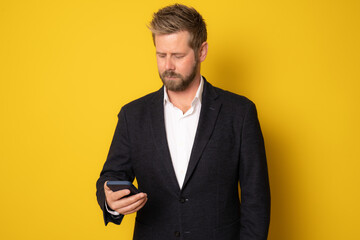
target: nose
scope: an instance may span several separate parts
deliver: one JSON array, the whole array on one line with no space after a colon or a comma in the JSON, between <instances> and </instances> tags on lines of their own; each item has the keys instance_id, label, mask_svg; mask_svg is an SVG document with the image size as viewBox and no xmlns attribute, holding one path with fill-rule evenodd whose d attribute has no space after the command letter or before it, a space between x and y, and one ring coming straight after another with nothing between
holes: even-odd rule
<instances>
[{"instance_id":1,"label":"nose","mask_svg":"<svg viewBox=\"0 0 360 240\"><path fill-rule=\"evenodd\" d=\"M166 70L175 70L175 66L170 56L169 55L166 59L165 66Z\"/></svg>"}]
</instances>

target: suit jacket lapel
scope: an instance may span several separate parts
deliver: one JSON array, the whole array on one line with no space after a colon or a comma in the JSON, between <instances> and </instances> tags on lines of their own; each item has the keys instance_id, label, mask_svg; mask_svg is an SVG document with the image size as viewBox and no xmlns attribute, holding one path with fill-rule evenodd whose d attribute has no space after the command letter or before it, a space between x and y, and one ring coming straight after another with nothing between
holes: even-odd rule
<instances>
[{"instance_id":1,"label":"suit jacket lapel","mask_svg":"<svg viewBox=\"0 0 360 240\"><path fill-rule=\"evenodd\" d=\"M164 98L164 92L163 86L156 94L151 103L150 109L151 121L151 126L155 144L157 149L162 157L159 161L161 162L163 167L165 167L167 173L169 177L169 182L177 191L181 191L178 183L176 177L172 162L171 157L168 146L164 117L164 108L163 104Z\"/></svg>"},{"instance_id":2,"label":"suit jacket lapel","mask_svg":"<svg viewBox=\"0 0 360 240\"><path fill-rule=\"evenodd\" d=\"M204 149L210 138L214 129L218 114L221 107L221 103L215 90L213 86L204 79L204 87L202 99L202 106L199 120L196 134L191 154L188 167L182 189L184 189L192 174L195 169L198 162L202 154Z\"/></svg>"}]
</instances>

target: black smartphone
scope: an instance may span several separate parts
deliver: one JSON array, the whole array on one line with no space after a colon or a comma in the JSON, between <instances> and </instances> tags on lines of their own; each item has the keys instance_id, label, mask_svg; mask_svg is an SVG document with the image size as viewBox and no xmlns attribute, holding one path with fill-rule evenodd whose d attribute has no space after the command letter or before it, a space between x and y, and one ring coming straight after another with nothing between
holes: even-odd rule
<instances>
[{"instance_id":1,"label":"black smartphone","mask_svg":"<svg viewBox=\"0 0 360 240\"><path fill-rule=\"evenodd\" d=\"M130 190L130 194L126 196L136 195L135 194L139 193L139 191L131 182L127 181L109 181L108 180L107 185L113 192L125 189L129 189Z\"/></svg>"}]
</instances>

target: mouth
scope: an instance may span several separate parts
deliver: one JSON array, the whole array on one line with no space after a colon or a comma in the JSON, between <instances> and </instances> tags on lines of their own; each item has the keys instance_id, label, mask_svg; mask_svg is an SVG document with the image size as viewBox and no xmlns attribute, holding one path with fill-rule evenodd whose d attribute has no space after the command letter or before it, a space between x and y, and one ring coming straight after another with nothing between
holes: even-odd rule
<instances>
[{"instance_id":1,"label":"mouth","mask_svg":"<svg viewBox=\"0 0 360 240\"><path fill-rule=\"evenodd\" d=\"M165 78L171 80L173 80L181 78L181 75L174 72L169 71L165 71L162 75L164 79Z\"/></svg>"},{"instance_id":2,"label":"mouth","mask_svg":"<svg viewBox=\"0 0 360 240\"><path fill-rule=\"evenodd\" d=\"M165 76L166 79L173 80L177 79L180 77L174 76Z\"/></svg>"}]
</instances>

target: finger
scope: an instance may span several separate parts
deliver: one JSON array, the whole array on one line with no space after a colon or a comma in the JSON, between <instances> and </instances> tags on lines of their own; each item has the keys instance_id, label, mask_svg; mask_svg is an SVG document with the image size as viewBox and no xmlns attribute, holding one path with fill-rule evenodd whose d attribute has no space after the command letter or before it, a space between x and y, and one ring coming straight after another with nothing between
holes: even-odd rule
<instances>
[{"instance_id":1,"label":"finger","mask_svg":"<svg viewBox=\"0 0 360 240\"><path fill-rule=\"evenodd\" d=\"M146 203L148 199L149 198L145 198L143 202L142 201L141 205L136 208L132 211L132 213L135 212L139 211L142 207L143 208ZM127 214L129 214L128 212Z\"/></svg>"},{"instance_id":2,"label":"finger","mask_svg":"<svg viewBox=\"0 0 360 240\"><path fill-rule=\"evenodd\" d=\"M111 192L105 193L105 195L108 206L116 211L116 209L122 206L124 206L129 205L125 203L128 202L124 200L128 199L123 197L126 197L129 193L130 195L130 190L126 189L125 190L121 190L114 192L113 193L110 189Z\"/></svg>"},{"instance_id":3,"label":"finger","mask_svg":"<svg viewBox=\"0 0 360 240\"><path fill-rule=\"evenodd\" d=\"M132 213L136 212L142 208L146 203L147 202L147 198L143 198L138 201L134 203L133 204L128 206L118 210L121 211L123 215L131 214Z\"/></svg>"},{"instance_id":4,"label":"finger","mask_svg":"<svg viewBox=\"0 0 360 240\"><path fill-rule=\"evenodd\" d=\"M136 203L140 200L148 197L147 196L145 193L138 193L138 194L128 197L120 199L115 202L114 202L113 206L114 206L116 210L122 211L125 207L125 212L129 210L126 210L126 207L128 207Z\"/></svg>"},{"instance_id":5,"label":"finger","mask_svg":"<svg viewBox=\"0 0 360 240\"><path fill-rule=\"evenodd\" d=\"M130 190L126 189L122 189L124 190L119 190L115 192L112 192L111 195L112 199L117 200L119 200L130 194Z\"/></svg>"},{"instance_id":6,"label":"finger","mask_svg":"<svg viewBox=\"0 0 360 240\"><path fill-rule=\"evenodd\" d=\"M111 191L113 191L107 186L107 182L108 182L107 180L104 184L104 190L108 192Z\"/></svg>"},{"instance_id":7,"label":"finger","mask_svg":"<svg viewBox=\"0 0 360 240\"><path fill-rule=\"evenodd\" d=\"M127 201L123 201L128 198L124 198L131 193L130 192L130 191L126 189L125 190L121 190L114 192L109 192L105 194L108 201L108 203L110 203L112 208L114 209L114 207L121 206L130 205L125 203L127 203Z\"/></svg>"},{"instance_id":8,"label":"finger","mask_svg":"<svg viewBox=\"0 0 360 240\"><path fill-rule=\"evenodd\" d=\"M107 181L108 182L107 180L104 184L105 195L108 196L114 201L115 201L123 197L128 195L129 193L130 195L130 190L127 189L116 191L115 192L110 189L107 185Z\"/></svg>"},{"instance_id":9,"label":"finger","mask_svg":"<svg viewBox=\"0 0 360 240\"><path fill-rule=\"evenodd\" d=\"M141 201L140 205L131 210L127 212L124 213L126 214L130 214L138 211L146 204L147 200L147 198L146 198L142 200Z\"/></svg>"}]
</instances>

